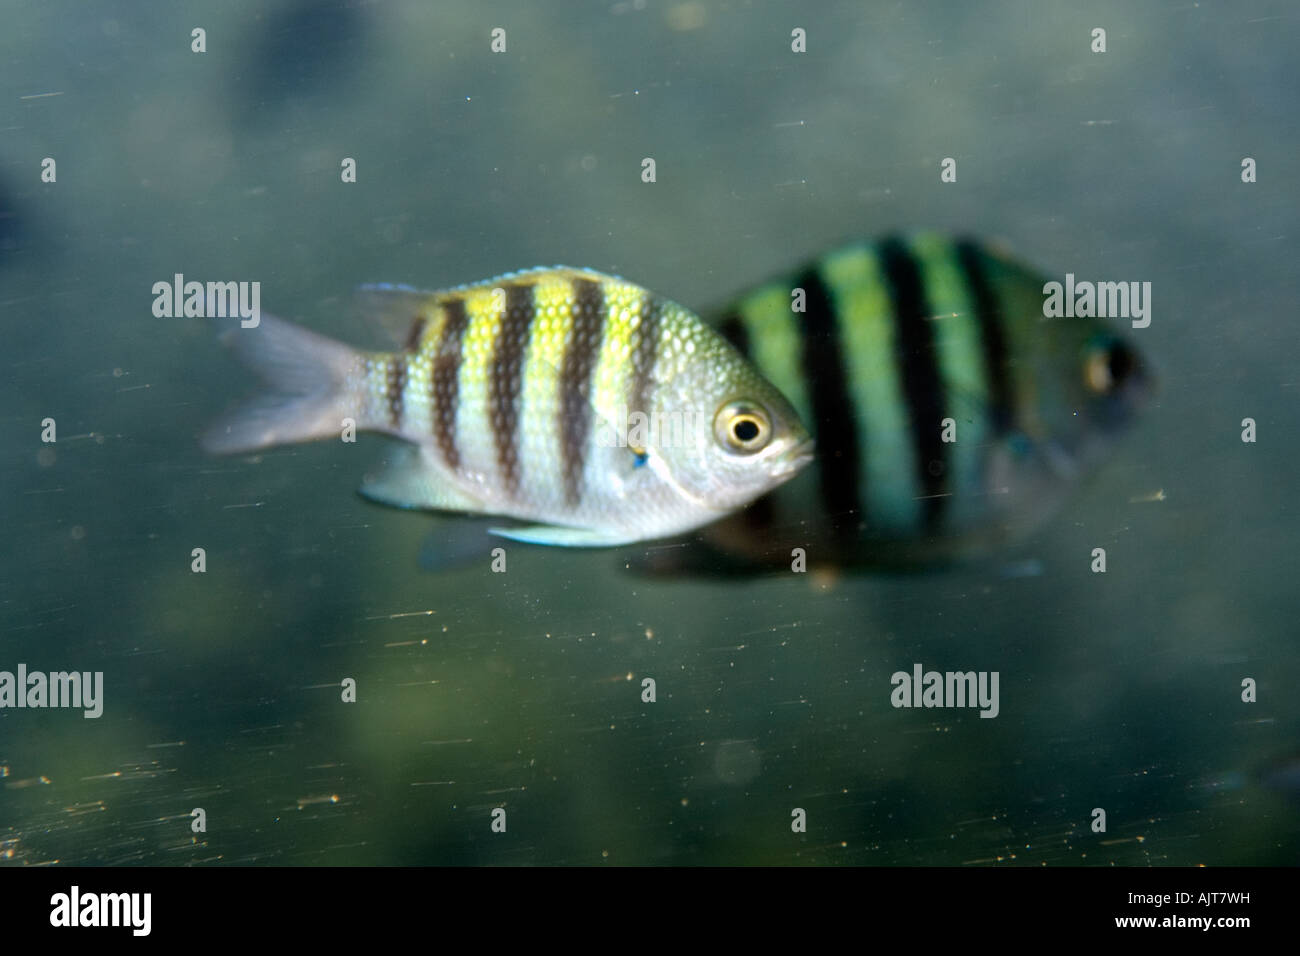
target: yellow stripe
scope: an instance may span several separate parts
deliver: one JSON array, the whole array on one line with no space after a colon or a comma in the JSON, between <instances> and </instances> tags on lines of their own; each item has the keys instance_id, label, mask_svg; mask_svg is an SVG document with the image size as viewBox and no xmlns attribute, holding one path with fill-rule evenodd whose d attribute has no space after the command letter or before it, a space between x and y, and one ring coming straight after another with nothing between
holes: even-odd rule
<instances>
[{"instance_id":1,"label":"yellow stripe","mask_svg":"<svg viewBox=\"0 0 1300 956\"><path fill-rule=\"evenodd\" d=\"M940 373L946 397L946 414L956 422L956 442L949 447L950 472L948 486L954 494L949 506L952 521L959 523L987 508L987 502L975 496L985 491L982 470L989 433L989 390L981 348L981 333L975 303L967 288L951 243L940 235L918 235L911 245L919 263L928 302L933 315Z\"/></svg>"},{"instance_id":2,"label":"yellow stripe","mask_svg":"<svg viewBox=\"0 0 1300 956\"><path fill-rule=\"evenodd\" d=\"M533 328L524 363L519 456L524 483L520 494L552 510L563 506L563 477L561 456L562 436L560 428L560 381L564 358L565 340L572 323L572 284L566 276L558 272L535 278Z\"/></svg>"},{"instance_id":3,"label":"yellow stripe","mask_svg":"<svg viewBox=\"0 0 1300 956\"><path fill-rule=\"evenodd\" d=\"M638 336L637 326L642 306L647 293L639 287L623 281L604 279L601 284L605 300L606 324L593 375L593 397L596 414L592 424L592 440L598 444L601 440L600 430L606 430L605 442L613 437L607 430L613 428L622 439L626 437L628 425L627 416L634 410L627 407L632 377L633 354ZM599 462L602 456L592 454L587 461L587 479L599 481L601 476L591 474L592 465Z\"/></svg>"},{"instance_id":4,"label":"yellow stripe","mask_svg":"<svg viewBox=\"0 0 1300 956\"><path fill-rule=\"evenodd\" d=\"M864 503L869 519L882 530L911 530L919 519L920 509L914 477L916 472L914 444L896 360L891 302L877 256L871 248L858 245L830 255L820 270L836 302L849 388L854 403L853 418L863 438L858 447L867 492Z\"/></svg>"},{"instance_id":5,"label":"yellow stripe","mask_svg":"<svg viewBox=\"0 0 1300 956\"><path fill-rule=\"evenodd\" d=\"M761 290L741 303L741 313L748 332L752 359L759 369L789 400L802 421L811 421L811 407L801 361L803 349L799 315L791 312L792 291L789 287L776 283Z\"/></svg>"},{"instance_id":6,"label":"yellow stripe","mask_svg":"<svg viewBox=\"0 0 1300 956\"><path fill-rule=\"evenodd\" d=\"M462 360L459 372L458 408L456 415L456 440L462 463L462 471L468 482L486 489L499 501L504 494L504 487L497 468L494 435L490 420L489 367L493 358L504 295L496 296L491 284L482 284L465 290L467 324L462 345Z\"/></svg>"}]
</instances>

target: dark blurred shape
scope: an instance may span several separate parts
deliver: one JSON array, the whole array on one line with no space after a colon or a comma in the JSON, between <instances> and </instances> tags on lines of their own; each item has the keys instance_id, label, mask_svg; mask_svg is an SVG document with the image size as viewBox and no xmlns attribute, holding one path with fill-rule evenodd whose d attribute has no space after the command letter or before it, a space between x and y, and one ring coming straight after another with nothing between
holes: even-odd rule
<instances>
[{"instance_id":1,"label":"dark blurred shape","mask_svg":"<svg viewBox=\"0 0 1300 956\"><path fill-rule=\"evenodd\" d=\"M373 31L373 13L367 0L287 0L250 26L244 39L247 59L245 69L235 77L231 108L242 126L283 121L282 112L285 108L310 105L333 92L358 73Z\"/></svg>"},{"instance_id":2,"label":"dark blurred shape","mask_svg":"<svg viewBox=\"0 0 1300 956\"><path fill-rule=\"evenodd\" d=\"M1292 802L1300 803L1300 753L1293 752L1273 761L1260 772L1260 781L1267 788L1282 795Z\"/></svg>"},{"instance_id":3,"label":"dark blurred shape","mask_svg":"<svg viewBox=\"0 0 1300 956\"><path fill-rule=\"evenodd\" d=\"M27 221L17 195L8 181L0 179L0 267L6 266L14 262L16 257L28 243L30 238Z\"/></svg>"}]
</instances>

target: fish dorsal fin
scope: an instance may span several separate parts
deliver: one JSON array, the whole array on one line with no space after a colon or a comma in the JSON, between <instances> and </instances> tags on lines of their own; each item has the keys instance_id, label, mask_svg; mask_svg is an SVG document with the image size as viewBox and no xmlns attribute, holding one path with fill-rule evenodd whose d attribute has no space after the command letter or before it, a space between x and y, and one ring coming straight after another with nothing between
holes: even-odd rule
<instances>
[{"instance_id":1,"label":"fish dorsal fin","mask_svg":"<svg viewBox=\"0 0 1300 956\"><path fill-rule=\"evenodd\" d=\"M411 286L394 284L370 284L358 287L354 295L355 307L365 320L383 330L386 336L396 347L409 350L413 338L418 338L418 332L423 322L427 322L431 311L442 292L417 289Z\"/></svg>"}]
</instances>

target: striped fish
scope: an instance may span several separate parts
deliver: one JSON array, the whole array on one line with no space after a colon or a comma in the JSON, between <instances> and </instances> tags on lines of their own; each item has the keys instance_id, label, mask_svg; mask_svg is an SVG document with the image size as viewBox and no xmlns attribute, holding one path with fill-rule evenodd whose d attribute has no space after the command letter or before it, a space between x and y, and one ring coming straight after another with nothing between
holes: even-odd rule
<instances>
[{"instance_id":1,"label":"striped fish","mask_svg":"<svg viewBox=\"0 0 1300 956\"><path fill-rule=\"evenodd\" d=\"M735 571L752 564L789 568L793 548L803 547L809 562L831 565L914 565L971 555L1022 536L1048 515L1142 405L1150 382L1136 349L1096 319L1044 319L1044 279L984 245L930 234L845 245L773 282L765 283L742 295L711 318L725 336L783 392L812 433L818 448L816 465L734 518L709 528L705 540L738 559ZM686 560L678 548L648 556L652 571L712 567L718 555Z\"/></svg>"},{"instance_id":2,"label":"striped fish","mask_svg":"<svg viewBox=\"0 0 1300 956\"><path fill-rule=\"evenodd\" d=\"M515 273L437 293L381 285L362 289L362 310L386 328L400 349L368 354L266 315L256 327L228 332L237 350L277 391L244 407L209 431L204 445L217 453L249 451L280 444L342 435L347 418L359 429L387 433L409 443L384 472L366 482L363 495L394 506L505 516L535 525L492 529L503 538L576 547L615 545L688 531L736 510L793 476L812 457L808 435L784 398L728 343L690 311L621 279L587 270L560 267Z\"/></svg>"}]
</instances>

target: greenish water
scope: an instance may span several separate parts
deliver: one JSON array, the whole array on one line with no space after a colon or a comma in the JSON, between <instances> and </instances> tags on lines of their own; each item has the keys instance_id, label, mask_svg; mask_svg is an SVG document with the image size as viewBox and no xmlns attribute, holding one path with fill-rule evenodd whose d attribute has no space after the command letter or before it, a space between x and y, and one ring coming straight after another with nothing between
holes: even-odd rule
<instances>
[{"instance_id":1,"label":"greenish water","mask_svg":"<svg viewBox=\"0 0 1300 956\"><path fill-rule=\"evenodd\" d=\"M1296 385L1297 13L1287 2L1108 4L861 4L816 11L744 2L589 6L363 3L342 12L256 2L158 8L7 3L0 45L0 298L5 334L0 422L0 669L103 671L104 716L64 710L0 710L0 858L9 863L422 863L1295 864L1300 857L1300 812L1276 768L1297 750ZM1161 394L1111 460L1040 535L1015 550L952 572L820 579L658 580L628 574L614 553L510 548L507 574L478 565L429 574L416 557L440 519L373 507L353 491L386 449L382 438L274 450L258 459L205 457L198 432L253 382L216 345L222 320L154 318L151 285L173 277L261 281L262 307L356 344L376 344L347 308L353 286L381 280L443 287L537 264L569 263L617 273L700 310L845 238L898 228L945 228L999 238L1050 274L1153 282L1153 321L1137 340L1160 372ZM892 708L890 674L925 668L1000 672L1000 714ZM1107 574L1089 572L1092 548L1107 548ZM957 183L939 183L942 158L957 158ZM339 182L342 157L357 159L357 183ZM1090 30L1107 29L1107 53L1090 53ZM807 29L807 53L790 52L792 28ZM1258 183L1240 182L1245 156L1258 161ZM490 53L491 28L506 29L507 51ZM807 810L807 833L791 833L791 809ZM207 53L189 51L193 27L206 29ZM507 809L507 833L490 831L493 808ZM640 182L645 156L656 158L657 183ZM1258 681L1258 702L1242 703L1242 679ZM1244 417L1258 422L1258 442L1240 441ZM641 702L642 678L656 679L658 701ZM192 548L206 549L206 573L191 573ZM359 699L342 704L338 683L351 677ZM1106 809L1107 832L1090 832L1093 808ZM57 183L40 182L44 158L56 159ZM44 418L56 420L57 443L40 442ZM207 811L207 832L191 832L193 808Z\"/></svg>"}]
</instances>

